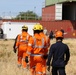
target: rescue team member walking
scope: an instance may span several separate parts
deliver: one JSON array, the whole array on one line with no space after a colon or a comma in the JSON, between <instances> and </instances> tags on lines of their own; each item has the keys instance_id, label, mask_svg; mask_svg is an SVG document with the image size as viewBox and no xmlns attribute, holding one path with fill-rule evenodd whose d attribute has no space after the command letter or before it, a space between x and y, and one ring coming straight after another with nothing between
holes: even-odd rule
<instances>
[{"instance_id":1,"label":"rescue team member walking","mask_svg":"<svg viewBox=\"0 0 76 75\"><path fill-rule=\"evenodd\" d=\"M46 42L46 45L44 49L45 49L45 55L43 56L44 60L43 59L44 63L43 63L45 66L43 68L43 69L45 73L45 75L46 75L46 66L46 62L48 55L48 49L50 45L50 38L44 34L43 30L44 30L42 25L39 24L40 28L40 33L39 33L41 37L44 37Z\"/></svg>"},{"instance_id":2,"label":"rescue team member walking","mask_svg":"<svg viewBox=\"0 0 76 75\"><path fill-rule=\"evenodd\" d=\"M46 41L44 37L40 36L40 26L37 24L36 24L33 29L34 33L34 36L29 39L28 46L28 51L27 52L30 56L30 75L46 75L46 73L44 69L43 68L45 67L44 60L44 55L46 55L45 51L46 52L48 52L46 50L48 49L45 50L46 45Z\"/></svg>"},{"instance_id":3,"label":"rescue team member walking","mask_svg":"<svg viewBox=\"0 0 76 75\"><path fill-rule=\"evenodd\" d=\"M65 67L68 63L70 56L69 48L66 44L65 45L62 41L64 37L63 33L61 31L57 31L55 36L56 38L56 43L51 45L49 55L48 54L47 68L48 72L50 69L50 64L51 58L52 60L52 75L66 75L65 68ZM53 57L54 58L52 58L52 57Z\"/></svg>"},{"instance_id":4,"label":"rescue team member walking","mask_svg":"<svg viewBox=\"0 0 76 75\"><path fill-rule=\"evenodd\" d=\"M25 25L23 26L22 27L22 33L18 35L17 35L14 45L14 50L15 54L17 49L18 51L18 66L19 68L22 64L23 69L25 69L27 65L25 61L25 59L27 56L26 52L27 50L28 45L28 41L30 37L30 35L26 32L28 31L28 27Z\"/></svg>"}]
</instances>

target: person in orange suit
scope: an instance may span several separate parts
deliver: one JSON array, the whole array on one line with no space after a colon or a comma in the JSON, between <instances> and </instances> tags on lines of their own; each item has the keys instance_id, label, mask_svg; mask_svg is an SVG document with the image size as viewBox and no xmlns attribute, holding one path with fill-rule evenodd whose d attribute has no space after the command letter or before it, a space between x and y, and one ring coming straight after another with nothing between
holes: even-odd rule
<instances>
[{"instance_id":1,"label":"person in orange suit","mask_svg":"<svg viewBox=\"0 0 76 75\"><path fill-rule=\"evenodd\" d=\"M40 33L40 36L45 38L46 42L46 45L44 49L45 49L44 61L43 59L44 63L43 63L45 66L43 67L43 71L44 75L46 75L46 66L46 62L48 54L48 49L50 46L50 38L44 34L43 30L44 30L42 25L40 23L40 30L41 28L39 35Z\"/></svg>"},{"instance_id":2,"label":"person in orange suit","mask_svg":"<svg viewBox=\"0 0 76 75\"><path fill-rule=\"evenodd\" d=\"M25 58L27 57L27 53L26 53L28 45L28 41L30 37L30 36L27 31L28 31L28 27L25 25L23 26L22 27L22 33L18 35L17 35L14 45L14 50L15 54L18 49L18 66L19 68L22 64L23 69L25 69L27 65L26 61L25 63Z\"/></svg>"},{"instance_id":3,"label":"person in orange suit","mask_svg":"<svg viewBox=\"0 0 76 75\"><path fill-rule=\"evenodd\" d=\"M30 72L31 74L29 75L46 75L43 71L44 65L45 67L44 61L45 49L46 45L46 41L44 37L40 36L40 33L41 29L39 25L40 24L36 24L33 29L34 33L34 36L29 39L27 52L30 56Z\"/></svg>"}]
</instances>

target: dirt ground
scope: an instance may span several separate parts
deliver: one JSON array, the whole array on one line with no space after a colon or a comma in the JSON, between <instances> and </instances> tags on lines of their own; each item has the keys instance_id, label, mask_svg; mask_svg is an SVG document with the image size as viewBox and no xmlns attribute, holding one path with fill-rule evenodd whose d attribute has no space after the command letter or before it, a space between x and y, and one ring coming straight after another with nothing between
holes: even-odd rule
<instances>
[{"instance_id":1,"label":"dirt ground","mask_svg":"<svg viewBox=\"0 0 76 75\"><path fill-rule=\"evenodd\" d=\"M1 38L0 43L0 75L30 75L29 70L25 69L27 70L23 70L22 68L18 68L17 65L17 52L16 55L13 51L13 48L14 40L2 40ZM76 75L76 39L64 39L63 42L67 44L69 46L70 50L71 58L70 56L70 61L69 61L67 66L66 67L66 71L67 75ZM52 39L50 43L52 43L50 44L55 43L55 39L53 39L53 41ZM47 71L47 75L52 75L50 74L52 73Z\"/></svg>"}]
</instances>

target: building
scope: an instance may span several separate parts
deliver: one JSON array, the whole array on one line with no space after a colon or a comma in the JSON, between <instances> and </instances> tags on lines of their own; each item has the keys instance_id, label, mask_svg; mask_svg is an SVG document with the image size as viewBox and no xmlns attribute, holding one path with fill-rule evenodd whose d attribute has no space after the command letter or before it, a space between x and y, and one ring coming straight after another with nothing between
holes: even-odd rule
<instances>
[{"instance_id":1,"label":"building","mask_svg":"<svg viewBox=\"0 0 76 75\"><path fill-rule=\"evenodd\" d=\"M64 30L66 35L65 36L65 37L69 37L70 38L71 37L76 38L76 0L45 0L45 6L46 7L42 8L42 21L47 21L47 25L46 25L48 30L50 30L50 29L54 31L56 30L60 30L62 27Z\"/></svg>"},{"instance_id":2,"label":"building","mask_svg":"<svg viewBox=\"0 0 76 75\"><path fill-rule=\"evenodd\" d=\"M42 20L49 21L62 20L76 20L76 0L45 0L45 8L42 9Z\"/></svg>"}]
</instances>

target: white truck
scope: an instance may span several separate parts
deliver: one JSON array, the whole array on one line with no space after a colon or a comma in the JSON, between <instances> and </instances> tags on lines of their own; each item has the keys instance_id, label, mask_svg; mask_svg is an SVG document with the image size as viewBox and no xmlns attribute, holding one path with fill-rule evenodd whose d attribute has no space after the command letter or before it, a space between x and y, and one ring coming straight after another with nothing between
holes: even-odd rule
<instances>
[{"instance_id":1,"label":"white truck","mask_svg":"<svg viewBox=\"0 0 76 75\"><path fill-rule=\"evenodd\" d=\"M27 25L28 27L28 33L31 35L33 35L33 30L32 30L34 25L37 23L27 22L3 22L2 26L0 27L3 29L4 39L15 39L18 34L20 34L22 29L21 29L23 25Z\"/></svg>"}]
</instances>

